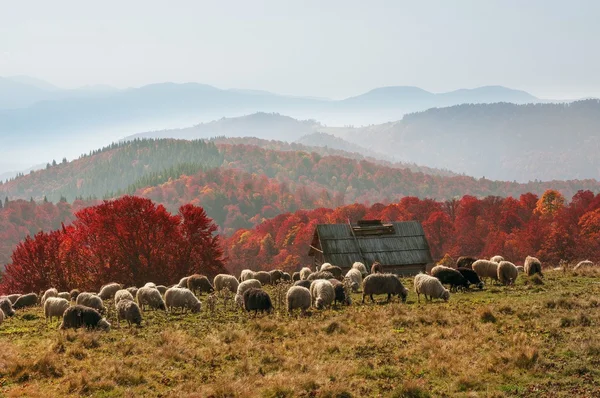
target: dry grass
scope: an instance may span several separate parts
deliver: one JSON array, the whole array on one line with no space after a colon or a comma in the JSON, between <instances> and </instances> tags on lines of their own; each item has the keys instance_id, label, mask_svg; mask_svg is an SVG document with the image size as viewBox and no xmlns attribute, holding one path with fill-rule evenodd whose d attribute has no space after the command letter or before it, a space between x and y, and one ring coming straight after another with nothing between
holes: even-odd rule
<instances>
[{"instance_id":1,"label":"dry grass","mask_svg":"<svg viewBox=\"0 0 600 398\"><path fill-rule=\"evenodd\" d=\"M396 299L388 305L381 296L378 303L361 305L359 294L353 297L354 304L322 311L311 310L306 317L288 316L283 305L272 314L254 318L233 309L230 300L225 310L222 297L218 297L213 313L207 309L199 314L166 314L162 312L146 312L143 327L113 329L109 333L78 331L58 332L55 324L45 324L40 307L24 311L0 325L0 396L48 396L279 397L409 397L600 396L600 338L596 328L599 323L600 274L596 272L550 271L545 273L543 284L538 285L521 276L514 287L493 286L485 290L453 294L449 302L417 303L413 293L404 305ZM270 289L274 297L282 295Z\"/></svg>"}]
</instances>

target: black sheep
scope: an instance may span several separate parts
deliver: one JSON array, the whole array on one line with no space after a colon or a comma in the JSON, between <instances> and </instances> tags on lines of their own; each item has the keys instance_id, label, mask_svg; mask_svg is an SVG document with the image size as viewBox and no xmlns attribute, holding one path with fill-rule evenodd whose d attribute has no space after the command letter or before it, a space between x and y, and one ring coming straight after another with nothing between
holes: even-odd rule
<instances>
[{"instance_id":1,"label":"black sheep","mask_svg":"<svg viewBox=\"0 0 600 398\"><path fill-rule=\"evenodd\" d=\"M456 268L463 268L472 269L472 265L477 259L473 257L467 256L461 256L463 257L459 257L456 263Z\"/></svg>"},{"instance_id":2,"label":"black sheep","mask_svg":"<svg viewBox=\"0 0 600 398\"><path fill-rule=\"evenodd\" d=\"M484 285L484 284L474 270L467 268L462 268L462 267L457 269L466 280L471 284L476 285L479 289L483 289Z\"/></svg>"},{"instance_id":3,"label":"black sheep","mask_svg":"<svg viewBox=\"0 0 600 398\"><path fill-rule=\"evenodd\" d=\"M292 275L292 281L299 281L300 279L300 273L298 272L294 272Z\"/></svg>"},{"instance_id":4,"label":"black sheep","mask_svg":"<svg viewBox=\"0 0 600 398\"><path fill-rule=\"evenodd\" d=\"M455 291L458 287L463 287L468 289L469 283L462 274L458 271L452 268L441 266L435 266L431 271L431 276L433 276L440 280L441 283L450 285L451 289Z\"/></svg>"},{"instance_id":5,"label":"black sheep","mask_svg":"<svg viewBox=\"0 0 600 398\"><path fill-rule=\"evenodd\" d=\"M243 296L244 300L244 306L247 312L254 310L256 315L258 311L265 312L263 311L270 312L274 309L273 308L270 296L264 290L256 288L250 288L245 292Z\"/></svg>"},{"instance_id":6,"label":"black sheep","mask_svg":"<svg viewBox=\"0 0 600 398\"><path fill-rule=\"evenodd\" d=\"M310 289L310 287L312 283L312 281L308 280L299 280L294 283L294 286L300 286L304 287L308 289Z\"/></svg>"},{"instance_id":7,"label":"black sheep","mask_svg":"<svg viewBox=\"0 0 600 398\"><path fill-rule=\"evenodd\" d=\"M59 328L64 329L72 328L74 329L83 327L91 329L97 328L105 330L110 330L110 325L100 314L97 310L87 307L79 305L71 306L63 313L63 320Z\"/></svg>"},{"instance_id":8,"label":"black sheep","mask_svg":"<svg viewBox=\"0 0 600 398\"><path fill-rule=\"evenodd\" d=\"M334 305L338 303L336 302L344 303L348 305L352 304L351 303L351 299L350 297L346 297L346 293L344 288L343 283L336 279L330 279L329 282L333 285L335 293Z\"/></svg>"},{"instance_id":9,"label":"black sheep","mask_svg":"<svg viewBox=\"0 0 600 398\"><path fill-rule=\"evenodd\" d=\"M30 293L21 296L17 299L13 305L14 310L15 309L20 309L22 308L34 306L38 304L38 295L34 293Z\"/></svg>"},{"instance_id":10,"label":"black sheep","mask_svg":"<svg viewBox=\"0 0 600 398\"><path fill-rule=\"evenodd\" d=\"M72 301L75 301L80 293L81 292L77 289L74 289L70 291L70 296Z\"/></svg>"}]
</instances>

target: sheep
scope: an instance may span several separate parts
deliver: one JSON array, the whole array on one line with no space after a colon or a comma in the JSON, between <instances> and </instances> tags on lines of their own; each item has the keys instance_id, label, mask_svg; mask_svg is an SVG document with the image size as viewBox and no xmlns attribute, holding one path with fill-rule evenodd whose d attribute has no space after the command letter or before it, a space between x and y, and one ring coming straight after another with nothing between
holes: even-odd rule
<instances>
[{"instance_id":1,"label":"sheep","mask_svg":"<svg viewBox=\"0 0 600 398\"><path fill-rule=\"evenodd\" d=\"M379 273L383 273L383 269L382 265L378 262L374 262L371 267L371 274Z\"/></svg>"},{"instance_id":2,"label":"sheep","mask_svg":"<svg viewBox=\"0 0 600 398\"><path fill-rule=\"evenodd\" d=\"M311 294L308 288L300 286L293 286L288 289L286 296L287 309L290 315L294 315L293 314L294 309L300 308L303 315L307 312L305 311L310 308L312 300Z\"/></svg>"},{"instance_id":3,"label":"sheep","mask_svg":"<svg viewBox=\"0 0 600 398\"><path fill-rule=\"evenodd\" d=\"M239 308L244 308L244 301L243 296L245 292L251 288L262 288L262 284L258 280L254 279L248 279L248 280L241 282L238 286L234 301L241 307Z\"/></svg>"},{"instance_id":4,"label":"sheep","mask_svg":"<svg viewBox=\"0 0 600 398\"><path fill-rule=\"evenodd\" d=\"M352 268L346 273L345 278L346 278L350 281L351 287L353 292L357 292L362 284L363 275L362 275L361 271L357 268Z\"/></svg>"},{"instance_id":5,"label":"sheep","mask_svg":"<svg viewBox=\"0 0 600 398\"><path fill-rule=\"evenodd\" d=\"M536 258L531 256L527 256L525 260L523 268L524 268L524 272L527 276L531 276L537 273L541 276L543 276L542 271L542 266L540 260Z\"/></svg>"},{"instance_id":6,"label":"sheep","mask_svg":"<svg viewBox=\"0 0 600 398\"><path fill-rule=\"evenodd\" d=\"M147 282L144 286L144 287L149 288L151 288L156 289L157 285L155 283L151 282ZM187 284L187 279L186 282Z\"/></svg>"},{"instance_id":7,"label":"sheep","mask_svg":"<svg viewBox=\"0 0 600 398\"><path fill-rule=\"evenodd\" d=\"M506 261L501 261L498 266L497 271L498 279L502 284L507 285L514 284L518 276L518 271L515 265L510 262Z\"/></svg>"},{"instance_id":8,"label":"sheep","mask_svg":"<svg viewBox=\"0 0 600 398\"><path fill-rule=\"evenodd\" d=\"M492 257L491 256L490 261L495 262L499 264L502 261L504 261L504 258L502 256L498 255Z\"/></svg>"},{"instance_id":9,"label":"sheep","mask_svg":"<svg viewBox=\"0 0 600 398\"><path fill-rule=\"evenodd\" d=\"M469 283L465 277L458 271L452 268L440 265L436 265L438 266L433 267L430 273L432 276L438 278L442 284L447 284L451 286L451 291L456 290L460 287L469 289Z\"/></svg>"},{"instance_id":10,"label":"sheep","mask_svg":"<svg viewBox=\"0 0 600 398\"><path fill-rule=\"evenodd\" d=\"M292 281L296 282L297 281L301 280L300 273L301 272L294 272L292 275Z\"/></svg>"},{"instance_id":11,"label":"sheep","mask_svg":"<svg viewBox=\"0 0 600 398\"><path fill-rule=\"evenodd\" d=\"M28 294L22 295L17 299L13 305L14 310L15 309L19 309L27 307L29 307L37 305L38 301L38 295L34 293L30 293Z\"/></svg>"},{"instance_id":12,"label":"sheep","mask_svg":"<svg viewBox=\"0 0 600 398\"><path fill-rule=\"evenodd\" d=\"M128 287L126 290L134 297L138 296L137 295L138 288L134 286L132 287Z\"/></svg>"},{"instance_id":13,"label":"sheep","mask_svg":"<svg viewBox=\"0 0 600 398\"><path fill-rule=\"evenodd\" d=\"M342 270L340 267L332 265L329 263L324 263L319 270L321 272L327 272L331 273L334 277L334 278L339 279L342 277Z\"/></svg>"},{"instance_id":14,"label":"sheep","mask_svg":"<svg viewBox=\"0 0 600 398\"><path fill-rule=\"evenodd\" d=\"M346 293L343 283L336 279L330 279L329 282L333 285L335 294L334 304L337 304L338 301L343 304L350 305L352 301L350 296L347 296Z\"/></svg>"},{"instance_id":15,"label":"sheep","mask_svg":"<svg viewBox=\"0 0 600 398\"><path fill-rule=\"evenodd\" d=\"M490 260L478 260L472 264L472 268L482 280L484 278L489 278L494 280L498 279L497 273L498 263L494 262Z\"/></svg>"},{"instance_id":16,"label":"sheep","mask_svg":"<svg viewBox=\"0 0 600 398\"><path fill-rule=\"evenodd\" d=\"M182 278L181 278L177 286L181 288L188 288L188 283L189 277L184 277Z\"/></svg>"},{"instance_id":17,"label":"sheep","mask_svg":"<svg viewBox=\"0 0 600 398\"><path fill-rule=\"evenodd\" d=\"M333 285L327 280L320 279L315 281L311 285L310 290L312 302L316 309L322 309L331 305L335 299L335 291Z\"/></svg>"},{"instance_id":18,"label":"sheep","mask_svg":"<svg viewBox=\"0 0 600 398\"><path fill-rule=\"evenodd\" d=\"M580 261L574 268L574 270L577 270L585 268L590 268L594 266L594 264L592 261L588 260L582 260L584 261Z\"/></svg>"},{"instance_id":19,"label":"sheep","mask_svg":"<svg viewBox=\"0 0 600 398\"><path fill-rule=\"evenodd\" d=\"M166 293L167 289L167 287L163 285L157 285L156 289L159 291L161 295L164 295Z\"/></svg>"},{"instance_id":20,"label":"sheep","mask_svg":"<svg viewBox=\"0 0 600 398\"><path fill-rule=\"evenodd\" d=\"M215 289L206 276L197 274L194 274L189 277L187 281L187 288L196 294L200 295L204 292L208 293L212 293Z\"/></svg>"},{"instance_id":21,"label":"sheep","mask_svg":"<svg viewBox=\"0 0 600 398\"><path fill-rule=\"evenodd\" d=\"M244 269L243 271L242 269L240 276L239 281L242 282L249 279L254 279L254 276L255 272L249 269Z\"/></svg>"},{"instance_id":22,"label":"sheep","mask_svg":"<svg viewBox=\"0 0 600 398\"><path fill-rule=\"evenodd\" d=\"M252 279L256 279L260 281L262 285L270 285L271 283L271 274L265 271L259 271L254 273L254 278Z\"/></svg>"},{"instance_id":23,"label":"sheep","mask_svg":"<svg viewBox=\"0 0 600 398\"><path fill-rule=\"evenodd\" d=\"M70 302L71 300L71 296L70 292L59 292L57 296L58 298L62 298Z\"/></svg>"},{"instance_id":24,"label":"sheep","mask_svg":"<svg viewBox=\"0 0 600 398\"><path fill-rule=\"evenodd\" d=\"M196 313L200 312L201 308L201 303L196 297L192 291L186 288L173 287L167 290L165 294L165 303L170 312L173 312L173 308L179 308L184 311L190 309L192 313Z\"/></svg>"},{"instance_id":25,"label":"sheep","mask_svg":"<svg viewBox=\"0 0 600 398\"><path fill-rule=\"evenodd\" d=\"M300 273L300 279L303 280L307 280L308 277L312 272L311 268L305 267L301 269L299 273Z\"/></svg>"},{"instance_id":26,"label":"sheep","mask_svg":"<svg viewBox=\"0 0 600 398\"><path fill-rule=\"evenodd\" d=\"M215 290L218 291L222 290L226 288L230 290L232 293L236 293L239 283L237 279L234 276L226 274L219 274L214 277L213 285ZM270 281L270 275L269 278Z\"/></svg>"},{"instance_id":27,"label":"sheep","mask_svg":"<svg viewBox=\"0 0 600 398\"><path fill-rule=\"evenodd\" d=\"M517 266L517 269L519 273L524 273L525 271L524 266Z\"/></svg>"},{"instance_id":28,"label":"sheep","mask_svg":"<svg viewBox=\"0 0 600 398\"><path fill-rule=\"evenodd\" d=\"M102 300L113 299L115 295L116 292L122 289L123 289L123 285L116 283L113 282L102 286L98 295Z\"/></svg>"},{"instance_id":29,"label":"sheep","mask_svg":"<svg viewBox=\"0 0 600 398\"><path fill-rule=\"evenodd\" d=\"M42 307L43 307L46 300L51 297L56 297L58 296L58 292L57 289L53 288L50 288L43 293L40 303Z\"/></svg>"},{"instance_id":30,"label":"sheep","mask_svg":"<svg viewBox=\"0 0 600 398\"><path fill-rule=\"evenodd\" d=\"M11 301L7 298L4 298L0 299L0 308L6 316L11 317L13 316L15 312L12 305Z\"/></svg>"},{"instance_id":31,"label":"sheep","mask_svg":"<svg viewBox=\"0 0 600 398\"><path fill-rule=\"evenodd\" d=\"M481 290L484 286L484 284L479 277L475 271L469 268L465 268L461 267L456 270L461 273L464 278L471 284L475 284L474 285Z\"/></svg>"},{"instance_id":32,"label":"sheep","mask_svg":"<svg viewBox=\"0 0 600 398\"><path fill-rule=\"evenodd\" d=\"M133 296L129 291L125 289L121 289L115 293L114 299L115 307L118 307L119 302L124 300L133 301L134 301L134 297Z\"/></svg>"},{"instance_id":33,"label":"sheep","mask_svg":"<svg viewBox=\"0 0 600 398\"><path fill-rule=\"evenodd\" d=\"M313 273L308 276L307 280L311 281L323 279L327 280L332 279L334 279L334 275L331 273L327 271L320 271Z\"/></svg>"},{"instance_id":34,"label":"sheep","mask_svg":"<svg viewBox=\"0 0 600 398\"><path fill-rule=\"evenodd\" d=\"M256 315L258 311L265 312L265 311L270 313L273 309L273 307L270 296L264 290L255 288L251 288L246 290L243 296L244 302L244 307L247 312L254 310Z\"/></svg>"},{"instance_id":35,"label":"sheep","mask_svg":"<svg viewBox=\"0 0 600 398\"><path fill-rule=\"evenodd\" d=\"M450 292L444 288L440 281L436 278L432 276L425 274L421 273L416 275L414 279L414 290L418 297L418 301L420 304L420 294L424 294L426 300L428 300L428 295L431 302L435 298L442 299L447 302L450 297Z\"/></svg>"},{"instance_id":36,"label":"sheep","mask_svg":"<svg viewBox=\"0 0 600 398\"><path fill-rule=\"evenodd\" d=\"M126 300L120 300L116 307L117 324L120 328L120 323L121 319L126 320L129 326L133 323L140 326L142 321L142 317L140 309L138 305L134 301Z\"/></svg>"},{"instance_id":37,"label":"sheep","mask_svg":"<svg viewBox=\"0 0 600 398\"><path fill-rule=\"evenodd\" d=\"M150 306L150 308L159 309L165 311L167 310L166 305L160 293L157 289L150 287L143 287L138 290L136 297L138 303L142 310L144 310L146 305Z\"/></svg>"},{"instance_id":38,"label":"sheep","mask_svg":"<svg viewBox=\"0 0 600 398\"><path fill-rule=\"evenodd\" d=\"M333 266L330 263L326 262L324 264L323 262L320 266L318 265L317 264L316 271L317 272L324 270L323 267L328 268L326 267Z\"/></svg>"},{"instance_id":39,"label":"sheep","mask_svg":"<svg viewBox=\"0 0 600 398\"><path fill-rule=\"evenodd\" d=\"M98 295L88 292L84 292L79 294L76 300L76 304L95 309L101 313L102 315L106 310L104 306L103 301Z\"/></svg>"},{"instance_id":40,"label":"sheep","mask_svg":"<svg viewBox=\"0 0 600 398\"><path fill-rule=\"evenodd\" d=\"M275 285L276 284L283 278L283 272L280 270L277 269L269 271L269 274L271 278L271 284Z\"/></svg>"},{"instance_id":41,"label":"sheep","mask_svg":"<svg viewBox=\"0 0 600 398\"><path fill-rule=\"evenodd\" d=\"M472 265L477 259L473 257L467 256L462 256L457 259L456 264L456 268L463 268L472 269Z\"/></svg>"},{"instance_id":42,"label":"sheep","mask_svg":"<svg viewBox=\"0 0 600 398\"><path fill-rule=\"evenodd\" d=\"M287 272L283 272L282 279L283 281L290 282L292 281L292 279L291 275Z\"/></svg>"},{"instance_id":43,"label":"sheep","mask_svg":"<svg viewBox=\"0 0 600 398\"><path fill-rule=\"evenodd\" d=\"M71 299L72 301L77 299L77 297L80 293L81 292L77 289L72 289L70 292Z\"/></svg>"},{"instance_id":44,"label":"sheep","mask_svg":"<svg viewBox=\"0 0 600 398\"><path fill-rule=\"evenodd\" d=\"M56 317L60 319L62 318L64 313L69 307L69 302L67 299L55 297L48 297L44 304L44 314L47 322L49 317L52 322L52 318Z\"/></svg>"},{"instance_id":45,"label":"sheep","mask_svg":"<svg viewBox=\"0 0 600 398\"><path fill-rule=\"evenodd\" d=\"M5 317L5 315L2 309L0 309L0 326L3 322Z\"/></svg>"},{"instance_id":46,"label":"sheep","mask_svg":"<svg viewBox=\"0 0 600 398\"><path fill-rule=\"evenodd\" d=\"M372 295L387 294L387 303L391 300L391 295L397 295L405 302L408 295L408 290L403 285L398 276L388 273L384 274L378 273L368 275L363 281L362 286L363 291L362 300L364 304L366 296L370 296L373 303L375 301Z\"/></svg>"},{"instance_id":47,"label":"sheep","mask_svg":"<svg viewBox=\"0 0 600 398\"><path fill-rule=\"evenodd\" d=\"M361 274L363 278L367 276L369 273L367 270L367 269L363 263L359 262L354 262L352 266L352 269L357 269Z\"/></svg>"},{"instance_id":48,"label":"sheep","mask_svg":"<svg viewBox=\"0 0 600 398\"><path fill-rule=\"evenodd\" d=\"M96 328L107 331L110 331L110 324L103 318L99 312L92 308L79 305L77 305L67 308L63 315L63 320L59 327L62 330L70 328L75 328L73 329L84 327L90 329L96 329Z\"/></svg>"},{"instance_id":49,"label":"sheep","mask_svg":"<svg viewBox=\"0 0 600 398\"><path fill-rule=\"evenodd\" d=\"M299 280L294 283L294 286L300 286L304 287L308 289L310 289L310 287L312 283L312 281L306 280Z\"/></svg>"},{"instance_id":50,"label":"sheep","mask_svg":"<svg viewBox=\"0 0 600 398\"><path fill-rule=\"evenodd\" d=\"M11 294L5 297L9 300L10 300L11 304L15 305L14 304L21 295L19 294Z\"/></svg>"}]
</instances>

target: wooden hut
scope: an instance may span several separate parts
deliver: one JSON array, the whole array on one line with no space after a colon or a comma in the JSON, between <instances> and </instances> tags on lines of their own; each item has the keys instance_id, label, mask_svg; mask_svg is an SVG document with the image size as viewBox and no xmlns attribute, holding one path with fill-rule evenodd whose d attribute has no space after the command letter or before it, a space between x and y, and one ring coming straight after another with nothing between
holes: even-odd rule
<instances>
[{"instance_id":1,"label":"wooden hut","mask_svg":"<svg viewBox=\"0 0 600 398\"><path fill-rule=\"evenodd\" d=\"M310 249L308 254L314 258L314 265L319 266L326 262L340 267L345 270L350 268L354 262L362 262L369 268L375 262L379 262L383 267L384 272L389 272L401 275L414 275L420 272L425 272L426 266L433 263L428 243L421 225L418 221L396 222L388 222L384 223L379 220L362 220L355 224L320 224L316 227Z\"/></svg>"}]
</instances>

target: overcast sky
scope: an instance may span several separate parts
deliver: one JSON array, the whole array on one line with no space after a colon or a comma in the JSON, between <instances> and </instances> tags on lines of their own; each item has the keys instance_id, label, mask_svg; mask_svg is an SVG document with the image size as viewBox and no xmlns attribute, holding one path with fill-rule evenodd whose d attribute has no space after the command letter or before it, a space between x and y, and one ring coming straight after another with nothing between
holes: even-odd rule
<instances>
[{"instance_id":1,"label":"overcast sky","mask_svg":"<svg viewBox=\"0 0 600 398\"><path fill-rule=\"evenodd\" d=\"M600 53L598 49L600 1L501 0L444 1L326 1L168 1L128 0L92 2L84 1L54 1L0 0L0 76L29 75L68 88L91 84L106 84L118 87L127 87L167 81L182 82L194 81L226 88L262 89L285 94L340 98L358 94L379 86L412 85L436 92L487 85L502 85L526 90L542 98L572 98L600 95Z\"/></svg>"}]
</instances>

